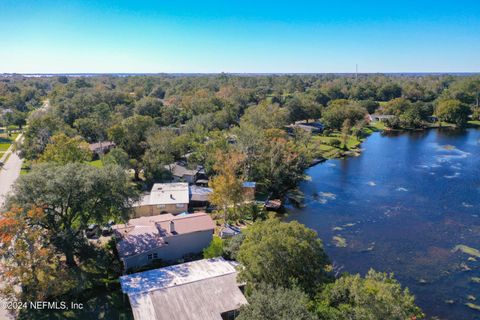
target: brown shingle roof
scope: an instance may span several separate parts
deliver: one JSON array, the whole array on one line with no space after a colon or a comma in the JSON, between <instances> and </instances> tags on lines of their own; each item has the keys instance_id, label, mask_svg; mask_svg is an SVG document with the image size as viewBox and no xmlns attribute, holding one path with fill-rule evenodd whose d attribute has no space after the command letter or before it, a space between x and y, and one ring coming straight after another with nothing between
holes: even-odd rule
<instances>
[{"instance_id":1,"label":"brown shingle roof","mask_svg":"<svg viewBox=\"0 0 480 320\"><path fill-rule=\"evenodd\" d=\"M142 253L163 245L168 242L168 238L178 235L202 231L213 230L215 226L213 221L207 213L203 212L181 215L164 214L153 216L143 217L132 219L126 224L122 224L113 226L117 240L117 249L121 257L126 257Z\"/></svg>"}]
</instances>

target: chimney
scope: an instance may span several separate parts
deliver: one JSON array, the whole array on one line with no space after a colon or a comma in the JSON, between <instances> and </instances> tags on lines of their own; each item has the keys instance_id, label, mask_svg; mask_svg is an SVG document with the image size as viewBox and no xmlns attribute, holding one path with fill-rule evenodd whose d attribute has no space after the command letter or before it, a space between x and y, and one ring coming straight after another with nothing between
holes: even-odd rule
<instances>
[{"instance_id":1,"label":"chimney","mask_svg":"<svg viewBox=\"0 0 480 320\"><path fill-rule=\"evenodd\" d=\"M175 225L173 220L171 221L170 222L170 233L174 234L175 232Z\"/></svg>"},{"instance_id":2,"label":"chimney","mask_svg":"<svg viewBox=\"0 0 480 320\"><path fill-rule=\"evenodd\" d=\"M170 194L170 197L173 201L174 199L173 194Z\"/></svg>"}]
</instances>

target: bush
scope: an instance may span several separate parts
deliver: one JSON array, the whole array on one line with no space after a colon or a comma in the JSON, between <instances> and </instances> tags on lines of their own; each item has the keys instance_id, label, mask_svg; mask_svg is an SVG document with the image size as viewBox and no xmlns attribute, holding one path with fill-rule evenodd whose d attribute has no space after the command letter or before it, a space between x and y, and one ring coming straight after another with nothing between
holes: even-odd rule
<instances>
[{"instance_id":1,"label":"bush","mask_svg":"<svg viewBox=\"0 0 480 320\"><path fill-rule=\"evenodd\" d=\"M209 246L203 250L203 257L206 259L212 258L219 257L223 255L223 241L220 237L214 236Z\"/></svg>"},{"instance_id":2,"label":"bush","mask_svg":"<svg viewBox=\"0 0 480 320\"><path fill-rule=\"evenodd\" d=\"M333 139L329 141L328 144L329 145L333 147L339 148L341 146L342 142L338 139Z\"/></svg>"}]
</instances>

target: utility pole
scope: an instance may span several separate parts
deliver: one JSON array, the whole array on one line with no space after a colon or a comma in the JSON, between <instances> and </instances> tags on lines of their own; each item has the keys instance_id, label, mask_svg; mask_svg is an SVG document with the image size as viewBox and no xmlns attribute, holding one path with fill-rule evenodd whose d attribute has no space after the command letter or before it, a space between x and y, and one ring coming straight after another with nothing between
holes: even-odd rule
<instances>
[{"instance_id":1,"label":"utility pole","mask_svg":"<svg viewBox=\"0 0 480 320\"><path fill-rule=\"evenodd\" d=\"M358 64L356 64L355 78L357 81L358 77Z\"/></svg>"}]
</instances>

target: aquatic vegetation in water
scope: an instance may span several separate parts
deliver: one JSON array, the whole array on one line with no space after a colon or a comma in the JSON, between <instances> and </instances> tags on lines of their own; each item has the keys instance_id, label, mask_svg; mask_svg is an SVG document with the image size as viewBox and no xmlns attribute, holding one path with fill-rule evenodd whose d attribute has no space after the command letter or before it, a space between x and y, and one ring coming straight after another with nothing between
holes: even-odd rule
<instances>
[{"instance_id":1,"label":"aquatic vegetation in water","mask_svg":"<svg viewBox=\"0 0 480 320\"><path fill-rule=\"evenodd\" d=\"M460 265L461 270L464 271L471 271L472 269L466 264L462 262Z\"/></svg>"},{"instance_id":2,"label":"aquatic vegetation in water","mask_svg":"<svg viewBox=\"0 0 480 320\"><path fill-rule=\"evenodd\" d=\"M335 235L337 236L333 236L332 240L333 240L335 246L338 247L343 247L341 248L347 247L347 243L346 239L340 236L341 235Z\"/></svg>"},{"instance_id":3,"label":"aquatic vegetation in water","mask_svg":"<svg viewBox=\"0 0 480 320\"><path fill-rule=\"evenodd\" d=\"M348 223L343 225L344 229L346 227L352 227L356 225L356 223Z\"/></svg>"},{"instance_id":4,"label":"aquatic vegetation in water","mask_svg":"<svg viewBox=\"0 0 480 320\"><path fill-rule=\"evenodd\" d=\"M476 304L470 303L466 303L465 305L472 309L480 311L480 306Z\"/></svg>"},{"instance_id":5,"label":"aquatic vegetation in water","mask_svg":"<svg viewBox=\"0 0 480 320\"><path fill-rule=\"evenodd\" d=\"M336 198L336 194L329 192L320 192L319 194L315 193L314 194L313 196L315 200L322 204L324 204L328 202L330 200L335 200Z\"/></svg>"},{"instance_id":6,"label":"aquatic vegetation in water","mask_svg":"<svg viewBox=\"0 0 480 320\"><path fill-rule=\"evenodd\" d=\"M460 251L466 254L479 258L480 256L480 251L474 248L465 245L459 244L461 245L456 245L452 250L452 252L456 252Z\"/></svg>"},{"instance_id":7,"label":"aquatic vegetation in water","mask_svg":"<svg viewBox=\"0 0 480 320\"><path fill-rule=\"evenodd\" d=\"M456 149L456 147L452 145L446 145L442 146L443 149L448 150L452 150Z\"/></svg>"},{"instance_id":8,"label":"aquatic vegetation in water","mask_svg":"<svg viewBox=\"0 0 480 320\"><path fill-rule=\"evenodd\" d=\"M471 277L470 280L471 282L476 283L480 283L480 277Z\"/></svg>"},{"instance_id":9,"label":"aquatic vegetation in water","mask_svg":"<svg viewBox=\"0 0 480 320\"><path fill-rule=\"evenodd\" d=\"M306 181L312 181L312 177L308 175L304 175L303 179Z\"/></svg>"},{"instance_id":10,"label":"aquatic vegetation in water","mask_svg":"<svg viewBox=\"0 0 480 320\"><path fill-rule=\"evenodd\" d=\"M320 192L319 196L320 195L322 197L330 199L336 199L336 195L334 193L328 192Z\"/></svg>"},{"instance_id":11,"label":"aquatic vegetation in water","mask_svg":"<svg viewBox=\"0 0 480 320\"><path fill-rule=\"evenodd\" d=\"M444 178L451 179L456 178L460 176L460 173L458 172L456 172L452 175L444 175Z\"/></svg>"}]
</instances>

